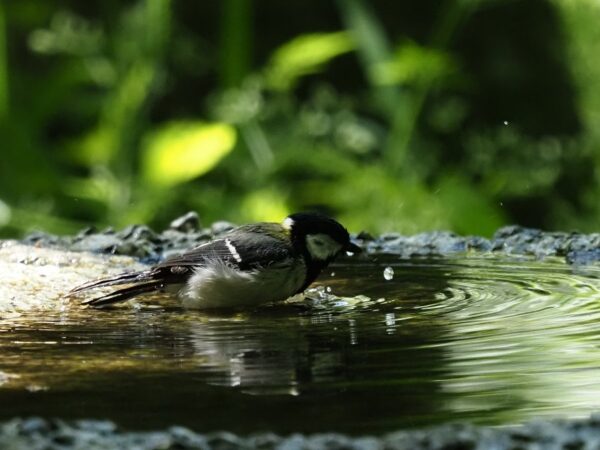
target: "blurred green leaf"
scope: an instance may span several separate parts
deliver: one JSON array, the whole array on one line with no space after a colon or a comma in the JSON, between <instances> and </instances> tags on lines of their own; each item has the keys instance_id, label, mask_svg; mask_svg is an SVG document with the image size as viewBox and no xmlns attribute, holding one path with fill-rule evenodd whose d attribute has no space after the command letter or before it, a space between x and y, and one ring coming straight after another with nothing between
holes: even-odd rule
<instances>
[{"instance_id":1,"label":"blurred green leaf","mask_svg":"<svg viewBox=\"0 0 600 450\"><path fill-rule=\"evenodd\" d=\"M89 176L84 178L74 177L64 180L62 186L64 193L75 198L90 200L98 202L105 205L111 205L120 194L120 186L113 173L104 166L99 165L93 167Z\"/></svg>"},{"instance_id":2,"label":"blurred green leaf","mask_svg":"<svg viewBox=\"0 0 600 450\"><path fill-rule=\"evenodd\" d=\"M8 58L7 54L6 31L4 7L2 3L0 3L0 120L4 119L8 114L9 110L9 101Z\"/></svg>"},{"instance_id":3,"label":"blurred green leaf","mask_svg":"<svg viewBox=\"0 0 600 450\"><path fill-rule=\"evenodd\" d=\"M72 144L69 153L73 160L89 167L99 164L109 164L117 160L121 163L128 160L127 155L133 152L131 141L134 137L135 124L139 119L143 106L150 94L155 75L155 71L152 65L139 61L120 77L115 89L106 97L97 126Z\"/></svg>"},{"instance_id":4,"label":"blurred green leaf","mask_svg":"<svg viewBox=\"0 0 600 450\"><path fill-rule=\"evenodd\" d=\"M392 55L391 47L384 29L376 16L366 3L360 0L338 0L339 6L348 28L356 43L358 56L368 79L374 89L374 94L384 110L391 116L404 114L406 105L401 91L390 86L384 86L377 82L374 74L375 68L391 59Z\"/></svg>"},{"instance_id":5,"label":"blurred green leaf","mask_svg":"<svg viewBox=\"0 0 600 450\"><path fill-rule=\"evenodd\" d=\"M220 46L219 71L222 86L231 88L240 84L248 73L251 66L254 34L253 33L253 9L254 5L251 0L221 0Z\"/></svg>"},{"instance_id":6,"label":"blurred green leaf","mask_svg":"<svg viewBox=\"0 0 600 450\"><path fill-rule=\"evenodd\" d=\"M446 209L438 197L433 194L423 185L404 181L394 176L386 167L377 165L360 165L333 180L315 180L304 185L300 193L305 204L326 204L335 211L339 211L338 218L351 230L365 229L375 233L394 231L409 233L450 227L450 223Z\"/></svg>"},{"instance_id":7,"label":"blurred green leaf","mask_svg":"<svg viewBox=\"0 0 600 450\"><path fill-rule=\"evenodd\" d=\"M565 164L567 157L564 146L558 139L549 136L544 138L533 139L519 132L515 126L502 126L494 130L471 134L464 139L465 154L467 158L463 164L463 172L472 174L481 179L480 189L491 197L515 197L532 195L534 193L542 193L552 188L561 175L561 169Z\"/></svg>"},{"instance_id":8,"label":"blurred green leaf","mask_svg":"<svg viewBox=\"0 0 600 450\"><path fill-rule=\"evenodd\" d=\"M355 48L354 43L349 33L343 32L305 34L296 38L276 49L266 69L266 77L268 85L274 89L284 91L293 89L299 78L320 71L324 65L337 56L350 52Z\"/></svg>"},{"instance_id":9,"label":"blurred green leaf","mask_svg":"<svg viewBox=\"0 0 600 450\"><path fill-rule=\"evenodd\" d=\"M383 26L368 3L361 0L337 0L346 24L356 42L358 56L367 79L370 84L372 94L388 122L390 129L384 147L384 153L389 167L406 177L415 175L410 171L405 169L409 143L415 130L415 120L419 109L415 107L414 100L405 90L394 84L383 84L379 82L377 72L379 67L393 59L391 46Z\"/></svg>"},{"instance_id":10,"label":"blurred green leaf","mask_svg":"<svg viewBox=\"0 0 600 450\"><path fill-rule=\"evenodd\" d=\"M241 211L245 220L250 222L261 221L266 221L279 222L291 212L289 208L286 196L278 189L262 189L246 195L242 202Z\"/></svg>"},{"instance_id":11,"label":"blurred green leaf","mask_svg":"<svg viewBox=\"0 0 600 450\"><path fill-rule=\"evenodd\" d=\"M450 228L460 232L487 233L504 219L534 226L594 229L599 220L600 166L600 115L599 2L592 0L552 0L548 2L448 1L416 8L400 3L385 6L364 0L336 0L345 31L300 35L275 51L264 69L256 68L252 44L258 38L257 57L278 46L279 27L252 30L254 3L249 0L229 0L216 6L205 5L191 28L187 16L198 8L169 0L135 0L131 2L88 2L83 10L73 0L51 7L46 0L0 2L0 130L3 158L0 167L0 216L6 236L36 226L59 231L75 230L77 219L118 226L137 220L159 227L185 209L197 209L205 221L223 218L234 221L277 220L289 210L318 206L331 210L353 230L418 232L425 229ZM342 62L353 72L332 72L326 80L312 76L309 89L293 91L304 76L324 70L329 61L355 51ZM201 122L175 122L153 129L169 117L191 117L198 121L205 113L220 132ZM527 17L508 34L501 32L515 17ZM310 27L309 16L296 18L300 33ZM393 13L400 28L379 15ZM20 44L32 51L5 52ZM294 6L272 4L273 11ZM192 130L205 130L204 138Z\"/></svg>"},{"instance_id":12,"label":"blurred green leaf","mask_svg":"<svg viewBox=\"0 0 600 450\"><path fill-rule=\"evenodd\" d=\"M103 44L104 36L102 30L92 24L83 18L70 11L62 10L54 14L48 28L34 30L29 36L28 43L31 50L38 53L47 54L68 54L80 56L84 56L97 54Z\"/></svg>"},{"instance_id":13,"label":"blurred green leaf","mask_svg":"<svg viewBox=\"0 0 600 450\"><path fill-rule=\"evenodd\" d=\"M567 45L569 69L579 90L578 100L583 121L589 132L596 135L600 134L597 126L600 116L600 60L597 55L600 50L600 29L598 25L600 18L600 2L593 0L553 0L552 2L556 5L564 25L564 32L568 35Z\"/></svg>"},{"instance_id":14,"label":"blurred green leaf","mask_svg":"<svg viewBox=\"0 0 600 450\"><path fill-rule=\"evenodd\" d=\"M172 186L195 178L208 172L225 156L234 148L236 140L236 130L231 126L223 123L179 122L173 122L164 125L158 130L146 137L142 157L142 170L147 181L160 186Z\"/></svg>"},{"instance_id":15,"label":"blurred green leaf","mask_svg":"<svg viewBox=\"0 0 600 450\"><path fill-rule=\"evenodd\" d=\"M81 222L60 216L49 212L52 206L38 203L26 203L24 205L11 208L11 216L10 225L26 232L38 231L40 230L50 233L74 233L82 228L85 224Z\"/></svg>"},{"instance_id":16,"label":"blurred green leaf","mask_svg":"<svg viewBox=\"0 0 600 450\"><path fill-rule=\"evenodd\" d=\"M464 234L474 234L486 236L491 236L497 228L507 222L499 204L494 206L491 199L484 194L477 186L467 183L465 179L458 175L446 175L437 185L437 194L447 209L446 213L449 217L453 231Z\"/></svg>"},{"instance_id":17,"label":"blurred green leaf","mask_svg":"<svg viewBox=\"0 0 600 450\"><path fill-rule=\"evenodd\" d=\"M0 199L0 227L7 225L10 222L12 214L10 206Z\"/></svg>"},{"instance_id":18,"label":"blurred green leaf","mask_svg":"<svg viewBox=\"0 0 600 450\"><path fill-rule=\"evenodd\" d=\"M374 78L376 82L382 85L407 84L418 84L441 79L451 73L455 70L455 64L450 56L444 52L431 48L424 47L413 42L407 42L398 47L392 58L387 61L381 62L374 67Z\"/></svg>"}]
</instances>

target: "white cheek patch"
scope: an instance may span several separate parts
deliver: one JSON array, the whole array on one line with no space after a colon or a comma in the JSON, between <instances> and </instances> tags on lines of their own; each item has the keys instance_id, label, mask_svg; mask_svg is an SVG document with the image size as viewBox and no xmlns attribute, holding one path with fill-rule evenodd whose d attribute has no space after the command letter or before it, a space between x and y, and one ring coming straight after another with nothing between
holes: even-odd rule
<instances>
[{"instance_id":1,"label":"white cheek patch","mask_svg":"<svg viewBox=\"0 0 600 450\"><path fill-rule=\"evenodd\" d=\"M282 224L283 228L289 231L292 227L294 224L294 220L291 218L289 217L285 219Z\"/></svg>"},{"instance_id":2,"label":"white cheek patch","mask_svg":"<svg viewBox=\"0 0 600 450\"><path fill-rule=\"evenodd\" d=\"M225 243L229 251L235 260L235 261L239 263L242 262L242 259L238 252L236 248L229 239L225 239Z\"/></svg>"},{"instance_id":3,"label":"white cheek patch","mask_svg":"<svg viewBox=\"0 0 600 450\"><path fill-rule=\"evenodd\" d=\"M326 260L335 256L339 253L342 247L338 242L325 234L306 235L306 244L311 257L318 260Z\"/></svg>"}]
</instances>

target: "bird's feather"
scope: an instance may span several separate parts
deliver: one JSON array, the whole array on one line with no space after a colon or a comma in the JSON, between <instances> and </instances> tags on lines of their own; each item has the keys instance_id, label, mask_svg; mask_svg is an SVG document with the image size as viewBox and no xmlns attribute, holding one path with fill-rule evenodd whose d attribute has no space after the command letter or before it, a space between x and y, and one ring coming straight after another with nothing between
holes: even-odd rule
<instances>
[{"instance_id":1,"label":"bird's feather","mask_svg":"<svg viewBox=\"0 0 600 450\"><path fill-rule=\"evenodd\" d=\"M69 295L76 294L89 289L119 285L146 282L153 279L153 274L151 270L147 271L122 273L115 276L87 282L73 288L69 293Z\"/></svg>"},{"instance_id":2,"label":"bird's feather","mask_svg":"<svg viewBox=\"0 0 600 450\"><path fill-rule=\"evenodd\" d=\"M217 260L225 262L242 270L250 270L260 267L265 267L289 258L295 253L292 246L286 242L285 235L281 236L281 227L277 224L264 223L259 225L248 225L237 228L221 238L196 247L180 255L167 259L155 267L162 268L177 266L204 266L208 260Z\"/></svg>"},{"instance_id":3,"label":"bird's feather","mask_svg":"<svg viewBox=\"0 0 600 450\"><path fill-rule=\"evenodd\" d=\"M294 248L287 242L279 224L262 223L240 227L226 234L221 238L203 244L181 254L168 259L146 271L125 273L111 277L85 283L73 289L68 295L76 294L92 289L120 285L131 284L131 286L117 290L109 294L82 302L92 306L104 306L126 300L143 293L155 291L170 285L182 285L197 269L210 266L216 263L223 264L242 272L248 272L263 267L288 265L294 254Z\"/></svg>"},{"instance_id":4,"label":"bird's feather","mask_svg":"<svg viewBox=\"0 0 600 450\"><path fill-rule=\"evenodd\" d=\"M96 307L101 307L127 300L141 294L160 290L163 286L161 282L154 282L142 283L133 285L129 287L120 289L108 294L83 301L82 304L88 305Z\"/></svg>"}]
</instances>

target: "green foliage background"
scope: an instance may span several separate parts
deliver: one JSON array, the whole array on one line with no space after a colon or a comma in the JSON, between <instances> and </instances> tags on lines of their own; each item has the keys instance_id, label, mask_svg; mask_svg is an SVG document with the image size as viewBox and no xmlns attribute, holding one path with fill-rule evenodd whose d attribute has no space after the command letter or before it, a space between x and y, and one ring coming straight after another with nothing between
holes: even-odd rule
<instances>
[{"instance_id":1,"label":"green foliage background","mask_svg":"<svg viewBox=\"0 0 600 450\"><path fill-rule=\"evenodd\" d=\"M596 230L600 217L600 57L600 3L592 0L472 0L395 2L354 0L176 2L167 0L108 1L10 0L0 4L0 236L17 236L34 229L67 234L89 223L116 227L143 222L158 227L189 209L197 210L205 223L221 218L233 221L278 220L291 211L319 208L337 216L352 230L415 232L436 229L487 235L505 222L553 229Z\"/></svg>"}]
</instances>

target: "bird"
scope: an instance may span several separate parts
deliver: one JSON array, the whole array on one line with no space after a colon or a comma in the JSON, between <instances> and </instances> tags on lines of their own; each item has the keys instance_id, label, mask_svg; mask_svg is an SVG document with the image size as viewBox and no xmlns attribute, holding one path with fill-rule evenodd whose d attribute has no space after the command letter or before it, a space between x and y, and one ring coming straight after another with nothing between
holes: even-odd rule
<instances>
[{"instance_id":1,"label":"bird","mask_svg":"<svg viewBox=\"0 0 600 450\"><path fill-rule=\"evenodd\" d=\"M333 260L344 252L357 253L361 251L360 247L351 241L348 231L337 221L325 215L314 212L300 212L289 215L281 223L262 222L240 226L215 239L167 259L143 271L121 273L112 277L91 281L78 286L69 292L69 296L79 295L92 289L114 286L129 285L101 296L83 300L82 304L98 308L125 301L143 294L161 291L177 293L183 307L193 309L207 309L248 307L285 300L304 291Z\"/></svg>"}]
</instances>

